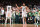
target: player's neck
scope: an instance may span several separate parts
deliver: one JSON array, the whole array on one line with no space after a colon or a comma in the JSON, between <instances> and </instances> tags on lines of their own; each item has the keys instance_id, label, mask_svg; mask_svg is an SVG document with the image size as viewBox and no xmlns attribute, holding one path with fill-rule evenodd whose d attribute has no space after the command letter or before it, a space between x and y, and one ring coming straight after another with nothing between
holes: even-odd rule
<instances>
[{"instance_id":1,"label":"player's neck","mask_svg":"<svg viewBox=\"0 0 40 27\"><path fill-rule=\"evenodd\" d=\"M23 6L25 6L24 4Z\"/></svg>"}]
</instances>

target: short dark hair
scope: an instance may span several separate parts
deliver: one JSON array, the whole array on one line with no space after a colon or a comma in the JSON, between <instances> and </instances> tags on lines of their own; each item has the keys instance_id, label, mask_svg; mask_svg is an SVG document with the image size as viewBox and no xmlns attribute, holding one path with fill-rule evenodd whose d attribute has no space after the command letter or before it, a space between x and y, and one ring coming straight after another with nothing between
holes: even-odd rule
<instances>
[{"instance_id":1,"label":"short dark hair","mask_svg":"<svg viewBox=\"0 0 40 27\"><path fill-rule=\"evenodd\" d=\"M23 4L25 4L24 2Z\"/></svg>"}]
</instances>

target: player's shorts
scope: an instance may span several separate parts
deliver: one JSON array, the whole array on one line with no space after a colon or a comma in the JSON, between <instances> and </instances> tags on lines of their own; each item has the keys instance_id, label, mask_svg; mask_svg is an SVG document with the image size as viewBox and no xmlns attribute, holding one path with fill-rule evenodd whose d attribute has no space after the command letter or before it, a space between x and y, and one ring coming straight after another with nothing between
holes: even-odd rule
<instances>
[{"instance_id":1,"label":"player's shorts","mask_svg":"<svg viewBox=\"0 0 40 27\"><path fill-rule=\"evenodd\" d=\"M39 16L34 17L38 20L39 20Z\"/></svg>"},{"instance_id":2,"label":"player's shorts","mask_svg":"<svg viewBox=\"0 0 40 27\"><path fill-rule=\"evenodd\" d=\"M26 13L22 13L22 17L27 17L27 14Z\"/></svg>"},{"instance_id":3,"label":"player's shorts","mask_svg":"<svg viewBox=\"0 0 40 27\"><path fill-rule=\"evenodd\" d=\"M11 17L12 15L10 12L8 13L6 13L6 17Z\"/></svg>"},{"instance_id":4,"label":"player's shorts","mask_svg":"<svg viewBox=\"0 0 40 27\"><path fill-rule=\"evenodd\" d=\"M7 17L7 19L10 19L12 17Z\"/></svg>"}]
</instances>

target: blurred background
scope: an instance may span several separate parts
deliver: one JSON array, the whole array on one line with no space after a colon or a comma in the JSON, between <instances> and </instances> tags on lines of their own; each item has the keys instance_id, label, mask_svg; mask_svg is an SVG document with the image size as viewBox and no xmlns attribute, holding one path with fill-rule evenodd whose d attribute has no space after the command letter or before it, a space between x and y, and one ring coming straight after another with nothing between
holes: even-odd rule
<instances>
[{"instance_id":1,"label":"blurred background","mask_svg":"<svg viewBox=\"0 0 40 27\"><path fill-rule=\"evenodd\" d=\"M40 13L39 11L40 11L40 0L0 0L0 24L2 24L3 23L4 24L5 23L5 19L6 19L6 11L7 11L7 8L6 7L7 5L11 5L12 6L12 9L16 9L16 7L15 4L18 4L19 7L22 6L23 3L25 3L27 7L28 7L31 13L33 12L36 13L37 12L37 13ZM12 13L12 17L11 17L12 19L11 19L13 22L12 22L13 24L23 24L22 19L21 17L23 16L21 14L23 13L20 10L22 9L19 10L20 11L18 15L16 15L16 13L14 12L14 10L11 11L15 13ZM27 21L26 21L28 24L34 24L35 22L34 20L35 20L35 15L39 17L38 19L36 18L36 23L38 21L40 25L40 19L39 18L40 18L40 15L39 16L35 14L33 14L33 15L31 14L32 16L29 15L32 18L32 20L28 20L28 18L30 19L29 17L26 18L27 19ZM9 19L7 20L7 24L10 22ZM15 14L15 17L14 14ZM2 11L2 10L4 10ZM31 11L32 10L32 11ZM35 10L35 11L34 11ZM37 11L36 10L37 10ZM36 11L36 12L35 12Z\"/></svg>"}]
</instances>

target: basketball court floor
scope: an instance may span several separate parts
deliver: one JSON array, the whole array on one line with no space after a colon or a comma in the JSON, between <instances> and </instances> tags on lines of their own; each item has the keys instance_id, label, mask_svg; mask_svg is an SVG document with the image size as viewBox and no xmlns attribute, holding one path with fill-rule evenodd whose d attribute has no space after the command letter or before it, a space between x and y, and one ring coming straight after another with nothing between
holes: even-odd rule
<instances>
[{"instance_id":1,"label":"basketball court floor","mask_svg":"<svg viewBox=\"0 0 40 27\"><path fill-rule=\"evenodd\" d=\"M11 24L12 25L11 27L23 27L23 24ZM26 27L37 27L37 26L38 25L31 24L26 24ZM5 24L0 24L0 27L5 27ZM10 24L7 24L6 23L6 27L10 27L10 25ZM40 26L39 24L38 27L39 27L40 27Z\"/></svg>"}]
</instances>

